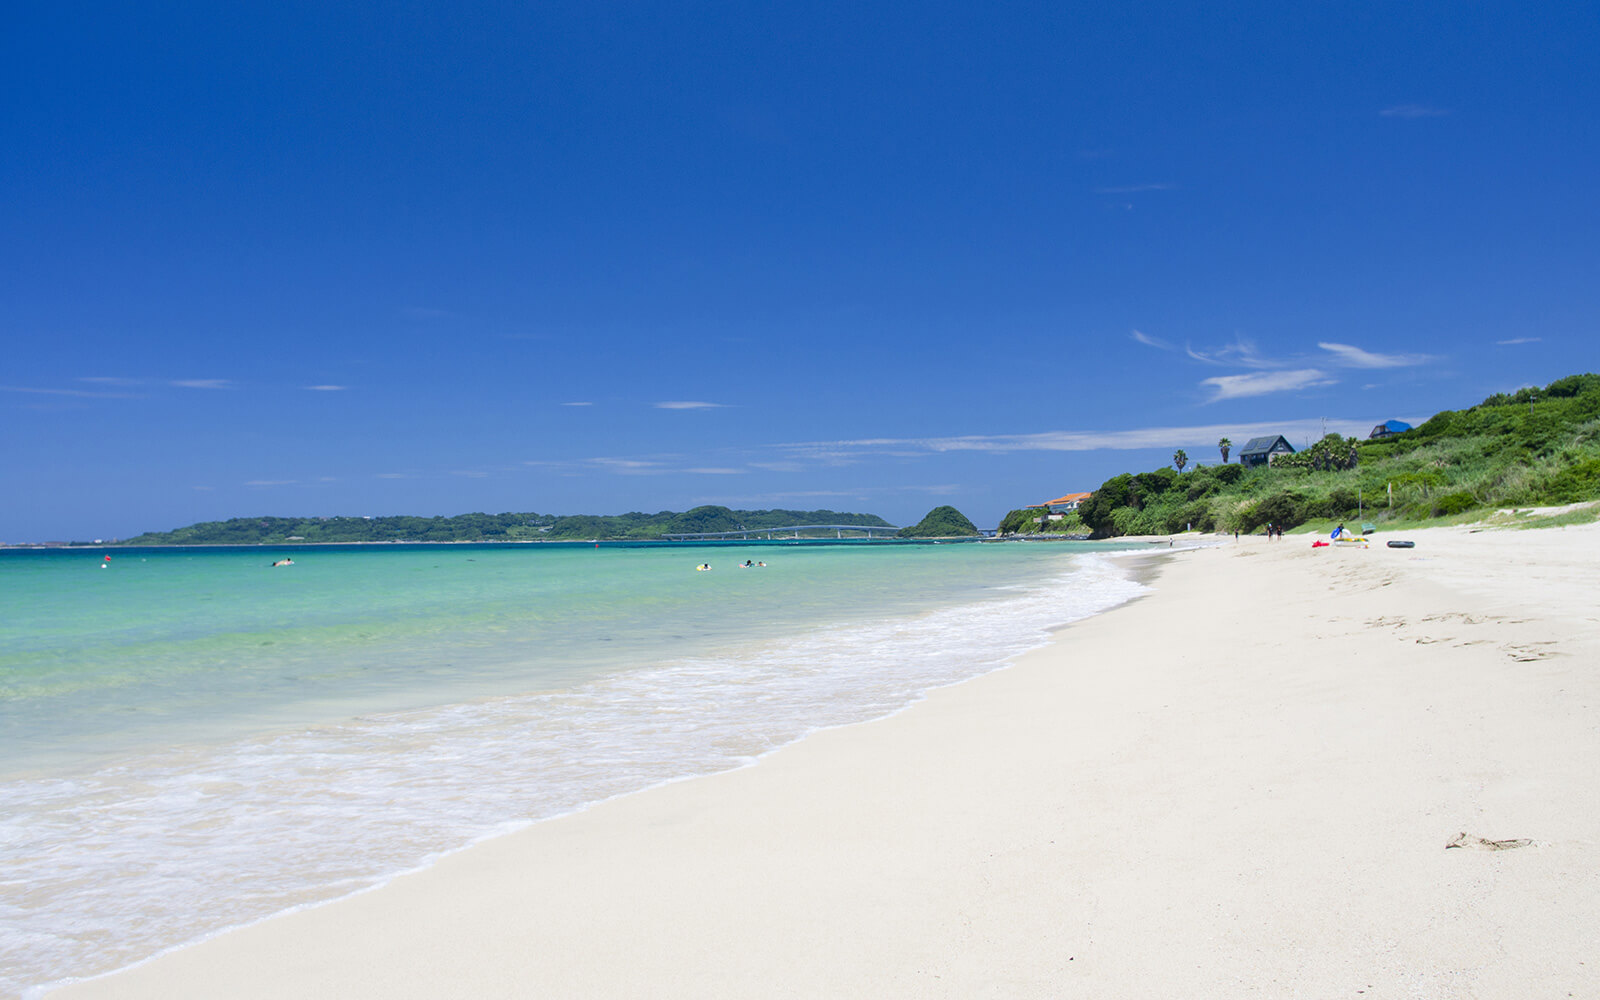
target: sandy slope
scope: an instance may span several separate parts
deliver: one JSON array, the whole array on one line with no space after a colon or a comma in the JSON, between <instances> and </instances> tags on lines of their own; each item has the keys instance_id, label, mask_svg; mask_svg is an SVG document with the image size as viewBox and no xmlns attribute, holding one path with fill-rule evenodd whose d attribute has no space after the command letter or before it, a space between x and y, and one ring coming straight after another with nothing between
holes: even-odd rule
<instances>
[{"instance_id":1,"label":"sandy slope","mask_svg":"<svg viewBox=\"0 0 1600 1000\"><path fill-rule=\"evenodd\" d=\"M1062 631L1059 642L998 673L940 692L893 719L821 733L750 768L642 793L472 849L378 891L248 928L53 997L847 996L870 997L1600 997L1600 526L1533 532L1417 531L1415 550L1311 550L1308 538L1252 539L1170 557L1148 598ZM1462 832L1490 840L1530 838L1532 845L1511 850L1445 849Z\"/></svg>"}]
</instances>

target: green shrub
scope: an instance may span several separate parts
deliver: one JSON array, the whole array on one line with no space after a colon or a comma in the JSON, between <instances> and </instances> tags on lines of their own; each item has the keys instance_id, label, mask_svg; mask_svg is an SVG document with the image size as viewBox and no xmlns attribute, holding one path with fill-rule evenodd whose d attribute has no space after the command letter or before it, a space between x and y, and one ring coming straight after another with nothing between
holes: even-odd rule
<instances>
[{"instance_id":1,"label":"green shrub","mask_svg":"<svg viewBox=\"0 0 1600 1000\"><path fill-rule=\"evenodd\" d=\"M1561 504L1600 498L1600 458L1589 458L1560 470L1548 480L1543 491L1543 497L1547 502Z\"/></svg>"},{"instance_id":2,"label":"green shrub","mask_svg":"<svg viewBox=\"0 0 1600 1000\"><path fill-rule=\"evenodd\" d=\"M1041 519L1045 513L1045 508L1036 507L1012 510L1005 515L998 527L998 534L1032 533L1039 530Z\"/></svg>"},{"instance_id":3,"label":"green shrub","mask_svg":"<svg viewBox=\"0 0 1600 1000\"><path fill-rule=\"evenodd\" d=\"M1242 530L1252 531L1268 524L1291 529L1307 520L1303 512L1304 497L1296 491L1285 490L1271 494L1244 511Z\"/></svg>"},{"instance_id":4,"label":"green shrub","mask_svg":"<svg viewBox=\"0 0 1600 1000\"><path fill-rule=\"evenodd\" d=\"M1140 533L1137 524L1141 512L1131 507L1119 507L1112 512L1110 528L1110 534L1117 536Z\"/></svg>"}]
</instances>

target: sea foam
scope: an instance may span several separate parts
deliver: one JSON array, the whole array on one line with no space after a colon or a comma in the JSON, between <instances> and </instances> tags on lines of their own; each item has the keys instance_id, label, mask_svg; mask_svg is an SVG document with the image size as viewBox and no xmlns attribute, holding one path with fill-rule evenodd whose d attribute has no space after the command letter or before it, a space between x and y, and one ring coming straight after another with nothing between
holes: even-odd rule
<instances>
[{"instance_id":1,"label":"sea foam","mask_svg":"<svg viewBox=\"0 0 1600 1000\"><path fill-rule=\"evenodd\" d=\"M48 982L120 968L177 945L290 909L358 892L482 839L664 782L736 768L818 729L869 720L901 710L931 689L981 675L1049 639L1050 629L1123 603L1142 589L1102 555L1067 559L1070 571L1038 583L1003 588L989 599L912 616L827 625L767 642L757 638L703 657L686 650L566 689L484 699L419 711L373 715L269 737L137 755L76 777L13 781L0 786L0 992L14 994Z\"/></svg>"}]
</instances>

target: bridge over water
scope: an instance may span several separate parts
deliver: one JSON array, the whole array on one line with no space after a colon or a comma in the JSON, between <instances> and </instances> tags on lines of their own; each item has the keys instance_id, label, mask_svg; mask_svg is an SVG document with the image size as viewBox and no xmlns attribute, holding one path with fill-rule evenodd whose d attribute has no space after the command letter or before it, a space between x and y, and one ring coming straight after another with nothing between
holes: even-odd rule
<instances>
[{"instance_id":1,"label":"bridge over water","mask_svg":"<svg viewBox=\"0 0 1600 1000\"><path fill-rule=\"evenodd\" d=\"M842 539L845 532L864 533L867 538L892 536L900 531L900 527L886 526L822 524L750 529L740 529L731 531L663 534L664 538L672 541L761 538L772 539L785 537L800 538L802 532L834 531L837 538Z\"/></svg>"}]
</instances>

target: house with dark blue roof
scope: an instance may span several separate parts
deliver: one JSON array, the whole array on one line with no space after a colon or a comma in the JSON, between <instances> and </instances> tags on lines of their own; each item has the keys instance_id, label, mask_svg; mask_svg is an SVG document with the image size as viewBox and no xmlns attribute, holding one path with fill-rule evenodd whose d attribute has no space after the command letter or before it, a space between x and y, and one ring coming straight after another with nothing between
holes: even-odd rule
<instances>
[{"instance_id":1,"label":"house with dark blue roof","mask_svg":"<svg viewBox=\"0 0 1600 1000\"><path fill-rule=\"evenodd\" d=\"M1240 464L1247 467L1252 467L1269 464L1279 455L1293 453L1294 449L1282 435L1251 438L1240 450L1238 456Z\"/></svg>"}]
</instances>

